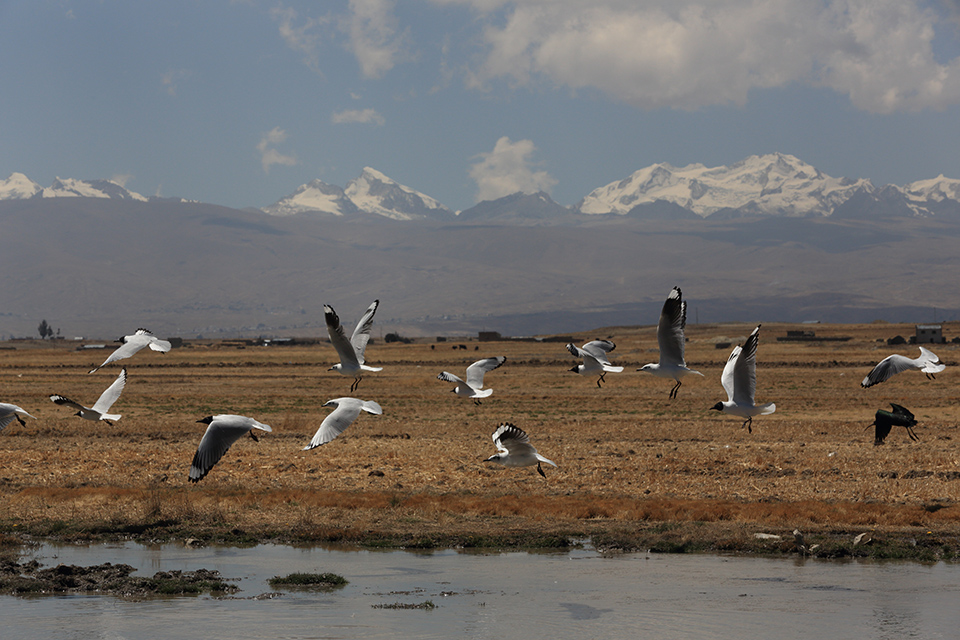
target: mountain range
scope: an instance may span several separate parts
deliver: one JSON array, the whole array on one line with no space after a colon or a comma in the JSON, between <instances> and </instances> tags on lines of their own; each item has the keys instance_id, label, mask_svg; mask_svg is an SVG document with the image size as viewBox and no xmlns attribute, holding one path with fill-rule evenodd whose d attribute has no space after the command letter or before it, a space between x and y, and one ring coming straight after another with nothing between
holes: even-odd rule
<instances>
[{"instance_id":1,"label":"mountain range","mask_svg":"<svg viewBox=\"0 0 960 640\"><path fill-rule=\"evenodd\" d=\"M456 212L431 197L395 181L369 166L343 188L315 179L260 210L271 216L311 215L356 216L365 213L403 221L434 220L482 222L492 220L522 224L580 224L586 216L611 214L663 219L715 219L770 216L850 218L960 216L960 180L941 176L900 186L894 185L875 186L867 179L833 178L789 154L754 155L728 166L712 167L696 164L678 168L662 162L639 170L626 178L595 189L576 204L567 208L554 202L547 193L528 194L518 193ZM92 197L143 201L158 200L142 196L108 180L57 179L46 189L19 172L4 180L0 180L0 200L66 197Z\"/></svg>"},{"instance_id":2,"label":"mountain range","mask_svg":"<svg viewBox=\"0 0 960 640\"><path fill-rule=\"evenodd\" d=\"M369 168L343 189L314 180L268 207L237 209L176 198L146 198L108 180L58 179L46 189L17 173L0 183L0 232L7 241L0 255L0 292L6 305L0 312L0 337L35 335L41 318L68 336L113 338L143 326L161 335L190 337L325 336L322 306L330 303L348 325L376 298L382 299L376 329L411 335L466 335L482 329L515 335L575 332L616 325L655 324L665 295L677 284L690 304L689 321L929 321L960 318L960 287L955 274L960 261L960 181L940 177L907 185L874 188L868 180L833 179L790 156L770 154L725 167L655 165L591 192L573 207L560 206L545 193L514 194L457 212Z\"/></svg>"}]
</instances>

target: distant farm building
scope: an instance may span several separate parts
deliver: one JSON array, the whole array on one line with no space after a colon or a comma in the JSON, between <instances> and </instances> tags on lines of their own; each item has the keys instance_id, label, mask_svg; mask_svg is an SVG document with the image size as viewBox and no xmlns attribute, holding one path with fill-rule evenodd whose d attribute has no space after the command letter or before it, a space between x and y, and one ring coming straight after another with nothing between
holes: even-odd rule
<instances>
[{"instance_id":1,"label":"distant farm building","mask_svg":"<svg viewBox=\"0 0 960 640\"><path fill-rule=\"evenodd\" d=\"M936 324L929 324L927 325L916 325L916 331L913 343L917 344L930 343L944 343L945 341L942 335L942 325Z\"/></svg>"},{"instance_id":2,"label":"distant farm building","mask_svg":"<svg viewBox=\"0 0 960 640\"><path fill-rule=\"evenodd\" d=\"M494 331L482 331L478 333L478 341L483 342L498 341L502 340L501 333Z\"/></svg>"}]
</instances>

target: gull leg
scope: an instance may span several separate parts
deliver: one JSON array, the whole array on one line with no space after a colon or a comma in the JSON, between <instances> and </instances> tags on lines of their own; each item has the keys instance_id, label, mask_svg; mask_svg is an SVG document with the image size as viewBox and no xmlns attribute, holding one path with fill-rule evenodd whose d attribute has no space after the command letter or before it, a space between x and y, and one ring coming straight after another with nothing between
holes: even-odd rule
<instances>
[{"instance_id":1,"label":"gull leg","mask_svg":"<svg viewBox=\"0 0 960 640\"><path fill-rule=\"evenodd\" d=\"M546 480L546 476L543 470L542 470L540 462L538 462L537 466L537 470L540 475Z\"/></svg>"},{"instance_id":2,"label":"gull leg","mask_svg":"<svg viewBox=\"0 0 960 640\"><path fill-rule=\"evenodd\" d=\"M678 379L675 384L673 388L672 388L669 396L671 399L675 399L677 397L678 391L682 383L681 380Z\"/></svg>"},{"instance_id":3,"label":"gull leg","mask_svg":"<svg viewBox=\"0 0 960 640\"><path fill-rule=\"evenodd\" d=\"M597 381L597 384L598 388L602 388L601 381L605 383L605 372L601 373Z\"/></svg>"},{"instance_id":4,"label":"gull leg","mask_svg":"<svg viewBox=\"0 0 960 640\"><path fill-rule=\"evenodd\" d=\"M17 414L14 414L17 420L19 421L20 425L25 427L27 425L26 424L22 418Z\"/></svg>"},{"instance_id":5,"label":"gull leg","mask_svg":"<svg viewBox=\"0 0 960 640\"><path fill-rule=\"evenodd\" d=\"M248 432L248 434L255 442L259 442L259 438L254 434L253 430L252 430Z\"/></svg>"},{"instance_id":6,"label":"gull leg","mask_svg":"<svg viewBox=\"0 0 960 640\"><path fill-rule=\"evenodd\" d=\"M476 398L475 400L474 398L475 405L479 406L481 403L480 399Z\"/></svg>"},{"instance_id":7,"label":"gull leg","mask_svg":"<svg viewBox=\"0 0 960 640\"><path fill-rule=\"evenodd\" d=\"M742 427L746 427L748 429L748 433L752 433L752 416L751 416L747 418L742 425Z\"/></svg>"}]
</instances>

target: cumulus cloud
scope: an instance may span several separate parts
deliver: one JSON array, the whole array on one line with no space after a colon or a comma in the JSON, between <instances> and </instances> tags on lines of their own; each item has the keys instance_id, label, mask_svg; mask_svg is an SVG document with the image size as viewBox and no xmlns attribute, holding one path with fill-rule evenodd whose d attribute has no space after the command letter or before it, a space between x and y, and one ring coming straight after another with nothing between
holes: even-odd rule
<instances>
[{"instance_id":1,"label":"cumulus cloud","mask_svg":"<svg viewBox=\"0 0 960 640\"><path fill-rule=\"evenodd\" d=\"M940 63L933 53L934 26L944 13L956 17L957 3L952 0L931 4L916 0L659 0L640 3L630 0L432 0L437 4L460 4L472 7L479 15L483 52L467 78L471 87L486 88L499 79L520 86L543 81L578 90L598 90L618 100L646 109L670 108L693 109L719 104L744 104L751 90L800 84L828 87L847 96L857 108L878 113L943 108L960 102L960 57Z\"/></svg>"},{"instance_id":2,"label":"cumulus cloud","mask_svg":"<svg viewBox=\"0 0 960 640\"><path fill-rule=\"evenodd\" d=\"M532 162L531 157L537 149L531 140L520 140L514 143L505 135L497 141L493 151L479 154L479 161L471 166L469 174L477 185L476 201L480 201L497 199L517 192L534 193L541 191L548 192L558 182L545 171L535 171L531 168Z\"/></svg>"},{"instance_id":3,"label":"cumulus cloud","mask_svg":"<svg viewBox=\"0 0 960 640\"><path fill-rule=\"evenodd\" d=\"M385 118L375 110L370 108L359 110L346 110L334 113L331 119L332 123L337 124L355 123L368 124L374 124L380 126L385 125Z\"/></svg>"},{"instance_id":4,"label":"cumulus cloud","mask_svg":"<svg viewBox=\"0 0 960 640\"><path fill-rule=\"evenodd\" d=\"M344 22L344 29L349 37L349 48L357 59L364 77L378 79L394 67L397 62L408 57L406 52L408 36L406 32L398 33L398 21L393 13L393 3L389 0L350 0L348 15Z\"/></svg>"},{"instance_id":5,"label":"cumulus cloud","mask_svg":"<svg viewBox=\"0 0 960 640\"><path fill-rule=\"evenodd\" d=\"M274 146L282 143L286 140L287 136L286 132L278 127L276 127L263 135L256 147L261 156L261 161L264 172L269 174L270 166L277 164L287 166L292 166L297 164L296 157L289 155L285 155L279 152Z\"/></svg>"}]
</instances>

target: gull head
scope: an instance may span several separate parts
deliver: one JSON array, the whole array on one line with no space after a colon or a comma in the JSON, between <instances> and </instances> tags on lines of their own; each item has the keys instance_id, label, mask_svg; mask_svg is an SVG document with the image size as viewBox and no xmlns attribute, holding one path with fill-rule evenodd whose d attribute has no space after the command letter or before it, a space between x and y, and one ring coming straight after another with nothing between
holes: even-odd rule
<instances>
[{"instance_id":1,"label":"gull head","mask_svg":"<svg viewBox=\"0 0 960 640\"><path fill-rule=\"evenodd\" d=\"M329 371L333 370L340 371L341 367L341 365L342 364L338 363L330 367L328 370Z\"/></svg>"},{"instance_id":2,"label":"gull head","mask_svg":"<svg viewBox=\"0 0 960 640\"><path fill-rule=\"evenodd\" d=\"M577 365L568 370L575 373L579 373L580 371L580 367L583 365Z\"/></svg>"},{"instance_id":3,"label":"gull head","mask_svg":"<svg viewBox=\"0 0 960 640\"><path fill-rule=\"evenodd\" d=\"M718 401L715 405L710 408L710 410L714 410L721 411L723 410L723 403Z\"/></svg>"},{"instance_id":4,"label":"gull head","mask_svg":"<svg viewBox=\"0 0 960 640\"><path fill-rule=\"evenodd\" d=\"M209 416L197 421L197 423L203 423L208 425L214 420L213 416Z\"/></svg>"},{"instance_id":5,"label":"gull head","mask_svg":"<svg viewBox=\"0 0 960 640\"><path fill-rule=\"evenodd\" d=\"M493 462L502 463L502 459L508 455L501 452L493 455L483 460L485 462Z\"/></svg>"},{"instance_id":6,"label":"gull head","mask_svg":"<svg viewBox=\"0 0 960 640\"><path fill-rule=\"evenodd\" d=\"M650 364L646 364L641 367L638 371L642 371L651 372L656 368L654 366L651 362Z\"/></svg>"}]
</instances>

